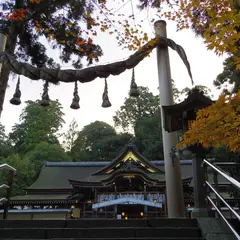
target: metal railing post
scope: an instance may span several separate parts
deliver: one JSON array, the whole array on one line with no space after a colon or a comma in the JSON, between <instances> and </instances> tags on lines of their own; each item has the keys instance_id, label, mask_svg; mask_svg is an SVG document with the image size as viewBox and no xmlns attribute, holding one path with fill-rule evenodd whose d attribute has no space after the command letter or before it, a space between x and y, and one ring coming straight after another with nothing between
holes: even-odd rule
<instances>
[{"instance_id":1,"label":"metal railing post","mask_svg":"<svg viewBox=\"0 0 240 240\"><path fill-rule=\"evenodd\" d=\"M238 233L227 219L222 212L221 204L223 203L231 213L235 216L239 223L240 221L240 216L238 212L228 204L228 203L219 192L218 175L220 175L230 182L233 185L238 189L239 192L240 188L240 184L237 180L230 176L224 171L215 165L204 159L203 164L207 166L204 167L209 167L214 171L213 176L214 184L214 188L212 185L209 181L206 180L205 183L206 187L214 193L216 198L216 202L215 204L212 198L211 200L211 196L207 196L208 201L211 203L211 207L213 207L216 212L216 217L221 217L228 226L233 234L237 237L238 240L240 240L240 238L239 231Z\"/></svg>"},{"instance_id":2,"label":"metal railing post","mask_svg":"<svg viewBox=\"0 0 240 240\"><path fill-rule=\"evenodd\" d=\"M207 181L209 180L208 173L208 166L205 164L203 164L204 174L205 182ZM211 213L211 204L207 197L206 198L206 202L208 214L209 216ZM206 196L210 196L210 189L206 183L205 183L206 191Z\"/></svg>"},{"instance_id":3,"label":"metal railing post","mask_svg":"<svg viewBox=\"0 0 240 240\"><path fill-rule=\"evenodd\" d=\"M6 198L0 199L0 203L4 201L4 206L3 219L7 219L8 212L10 201L11 192L12 188L14 173L16 173L17 170L11 166L7 164L1 164L0 166L0 170L3 169L7 169L8 171L8 185L3 184L1 187L6 187L7 185L7 191Z\"/></svg>"},{"instance_id":4,"label":"metal railing post","mask_svg":"<svg viewBox=\"0 0 240 240\"><path fill-rule=\"evenodd\" d=\"M218 177L218 173L216 172L213 173L214 181L214 188L215 188L217 192L219 192ZM216 206L219 208L221 208L221 204L220 200L216 194L215 193L216 201ZM218 212L216 210L216 217L219 218L220 216Z\"/></svg>"},{"instance_id":5,"label":"metal railing post","mask_svg":"<svg viewBox=\"0 0 240 240\"><path fill-rule=\"evenodd\" d=\"M10 199L12 188L14 173L12 170L9 170L8 175L8 187L6 197L7 200L4 205L3 219L7 219L8 211L10 203Z\"/></svg>"}]
</instances>

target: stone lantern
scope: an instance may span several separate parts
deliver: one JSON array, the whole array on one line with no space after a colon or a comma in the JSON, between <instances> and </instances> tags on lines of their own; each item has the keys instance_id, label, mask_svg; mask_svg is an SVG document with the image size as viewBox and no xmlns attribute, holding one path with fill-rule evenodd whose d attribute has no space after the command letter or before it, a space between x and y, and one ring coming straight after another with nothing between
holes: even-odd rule
<instances>
[{"instance_id":1,"label":"stone lantern","mask_svg":"<svg viewBox=\"0 0 240 240\"><path fill-rule=\"evenodd\" d=\"M181 103L169 106L163 106L164 119L163 126L165 130L169 132L179 131L186 132L190 127L192 121L196 120L196 114L198 110L209 106L214 103L210 98L206 97L203 92L196 88L194 88L188 93L188 97ZM193 145L186 148L191 151L193 160L192 165L193 169L194 191L194 208L192 212L192 217L203 217L207 216L206 202L205 199L206 195L206 191L204 187L204 170L202 166L202 162L207 150L200 145Z\"/></svg>"}]
</instances>

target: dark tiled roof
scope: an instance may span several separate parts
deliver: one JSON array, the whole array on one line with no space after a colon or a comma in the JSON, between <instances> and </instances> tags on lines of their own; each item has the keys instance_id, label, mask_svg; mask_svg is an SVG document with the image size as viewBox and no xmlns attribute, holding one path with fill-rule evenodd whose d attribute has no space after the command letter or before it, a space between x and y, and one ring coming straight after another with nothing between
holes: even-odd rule
<instances>
[{"instance_id":1,"label":"dark tiled roof","mask_svg":"<svg viewBox=\"0 0 240 240\"><path fill-rule=\"evenodd\" d=\"M76 202L77 201L73 199L69 199L69 194L25 194L27 195L23 195L12 197L10 199L11 204L27 204L25 205L32 204L39 204L43 203L48 204L54 204L69 203L71 204Z\"/></svg>"},{"instance_id":2,"label":"dark tiled roof","mask_svg":"<svg viewBox=\"0 0 240 240\"><path fill-rule=\"evenodd\" d=\"M181 170L182 178L186 178L193 177L193 174L192 165L186 164L182 164L182 161L181 163ZM162 170L164 170L164 165L158 167Z\"/></svg>"},{"instance_id":3,"label":"dark tiled roof","mask_svg":"<svg viewBox=\"0 0 240 240\"><path fill-rule=\"evenodd\" d=\"M104 161L94 162L90 161L92 162L45 162L44 165L46 167L103 167L109 164L111 162L109 161Z\"/></svg>"},{"instance_id":4,"label":"dark tiled roof","mask_svg":"<svg viewBox=\"0 0 240 240\"><path fill-rule=\"evenodd\" d=\"M69 196L69 194L43 194L45 195L41 194L34 194L30 195L31 194L27 195L23 195L12 197L11 196L11 201L26 200L66 200Z\"/></svg>"},{"instance_id":5,"label":"dark tiled roof","mask_svg":"<svg viewBox=\"0 0 240 240\"><path fill-rule=\"evenodd\" d=\"M72 188L69 182L69 179L75 180L80 179L84 179L87 181L91 181L93 180L91 175L96 172L100 170L104 166L110 163L108 162L50 162L46 162L38 178L31 186L26 189L29 193L33 190L48 190L57 189L55 190L67 189L71 190ZM182 178L185 179L193 176L191 160L181 160L181 166ZM159 169L164 171L164 160L155 160L151 162L159 167ZM219 183L226 184L226 180L219 176ZM210 182L213 182L213 177L209 177ZM165 176L163 173L161 179Z\"/></svg>"},{"instance_id":6,"label":"dark tiled roof","mask_svg":"<svg viewBox=\"0 0 240 240\"><path fill-rule=\"evenodd\" d=\"M128 153L132 153L148 168L152 169L157 173L164 174L164 171L159 170L159 168L146 158L139 152L135 144L130 143L125 146L117 157L111 161L108 165L104 166L101 170L96 172L95 174L104 174L110 169L117 165L120 161L121 162L124 157L127 156Z\"/></svg>"},{"instance_id":7,"label":"dark tiled roof","mask_svg":"<svg viewBox=\"0 0 240 240\"><path fill-rule=\"evenodd\" d=\"M94 162L90 161L92 162L45 162L44 165L46 167L103 167L108 165L112 162L108 161L99 161ZM152 160L151 163L157 166L164 166L164 160ZM181 165L190 165L192 164L192 160L180 160Z\"/></svg>"},{"instance_id":8,"label":"dark tiled roof","mask_svg":"<svg viewBox=\"0 0 240 240\"><path fill-rule=\"evenodd\" d=\"M49 166L45 165L42 169L40 174L38 178L31 186L26 189L27 191L31 190L50 189L72 189L68 180L71 179L76 179L83 178L87 177L101 168L101 167L94 166L90 167L75 166L73 165L71 166L57 165Z\"/></svg>"},{"instance_id":9,"label":"dark tiled roof","mask_svg":"<svg viewBox=\"0 0 240 240\"><path fill-rule=\"evenodd\" d=\"M88 182L92 176L91 175L102 168L105 165L106 166L108 162L50 162L46 162L44 165L38 178L33 184L26 189L29 193L32 190L42 190L40 189L46 190L57 189L61 190L62 189L71 189L71 186L68 180L71 179L84 179ZM181 162L183 171L182 178L192 177L192 168L189 162ZM164 170L163 161L158 160L156 165L158 165L161 170Z\"/></svg>"}]
</instances>

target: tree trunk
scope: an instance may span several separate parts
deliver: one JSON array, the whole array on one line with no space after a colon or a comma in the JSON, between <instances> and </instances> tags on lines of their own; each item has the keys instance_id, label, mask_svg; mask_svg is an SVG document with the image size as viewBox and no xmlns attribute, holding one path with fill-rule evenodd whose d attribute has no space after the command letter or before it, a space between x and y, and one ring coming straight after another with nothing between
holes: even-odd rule
<instances>
[{"instance_id":1,"label":"tree trunk","mask_svg":"<svg viewBox=\"0 0 240 240\"><path fill-rule=\"evenodd\" d=\"M17 38L19 30L19 24L17 27L17 23L12 22L12 23L10 26L9 33L6 46L5 52L6 52L12 55L14 54L15 49L17 41ZM1 113L2 113L5 96L8 83L9 76L10 74L10 70L8 69L3 65L0 77L0 119L1 117ZM18 27L18 32L17 30Z\"/></svg>"}]
</instances>

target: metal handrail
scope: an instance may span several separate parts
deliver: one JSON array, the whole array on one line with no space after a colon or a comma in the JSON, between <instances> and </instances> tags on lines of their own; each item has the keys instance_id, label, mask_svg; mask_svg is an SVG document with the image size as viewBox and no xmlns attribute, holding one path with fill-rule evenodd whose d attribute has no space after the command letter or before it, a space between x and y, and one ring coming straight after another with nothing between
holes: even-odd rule
<instances>
[{"instance_id":1,"label":"metal handrail","mask_svg":"<svg viewBox=\"0 0 240 240\"><path fill-rule=\"evenodd\" d=\"M230 176L224 171L220 168L211 163L206 160L203 160L203 164L206 164L219 174L229 181L232 184L240 190L240 183L236 180ZM217 198L222 201L225 205L235 216L238 220L239 222L240 220L240 215L228 204L217 190L207 181L205 181L205 184L215 193L216 197ZM240 236L237 232L231 225L222 213L220 209L218 207L210 197L211 196L207 196L208 201L209 201L218 213L228 226L232 232L237 238L239 240L240 240Z\"/></svg>"},{"instance_id":2,"label":"metal handrail","mask_svg":"<svg viewBox=\"0 0 240 240\"><path fill-rule=\"evenodd\" d=\"M9 188L9 186L5 184L1 184L3 185L0 185L0 189L3 188Z\"/></svg>"},{"instance_id":3,"label":"metal handrail","mask_svg":"<svg viewBox=\"0 0 240 240\"><path fill-rule=\"evenodd\" d=\"M218 197L227 207L236 217L240 222L240 217L236 211L227 203L224 199L216 190L217 189L214 189L208 181L205 181L205 182Z\"/></svg>"},{"instance_id":4,"label":"metal handrail","mask_svg":"<svg viewBox=\"0 0 240 240\"><path fill-rule=\"evenodd\" d=\"M13 167L5 163L0 165L0 170L4 169L8 170L8 185L4 184L1 185L0 188L7 188L7 191L6 198L4 198L0 199L0 202L1 204L4 203L4 208L3 219L7 219L7 217L9 206L10 198L12 187L13 182L14 174L16 174L17 170Z\"/></svg>"},{"instance_id":5,"label":"metal handrail","mask_svg":"<svg viewBox=\"0 0 240 240\"><path fill-rule=\"evenodd\" d=\"M216 209L218 213L222 218L231 230L235 236L236 236L238 240L240 240L240 236L236 231L231 225L221 212L209 196L207 198L215 208Z\"/></svg>"},{"instance_id":6,"label":"metal handrail","mask_svg":"<svg viewBox=\"0 0 240 240\"><path fill-rule=\"evenodd\" d=\"M218 166L222 166L233 167L240 166L240 162L214 162L214 164Z\"/></svg>"},{"instance_id":7,"label":"metal handrail","mask_svg":"<svg viewBox=\"0 0 240 240\"><path fill-rule=\"evenodd\" d=\"M5 198L1 198L0 200L0 204L2 204L6 202L8 200Z\"/></svg>"},{"instance_id":8,"label":"metal handrail","mask_svg":"<svg viewBox=\"0 0 240 240\"><path fill-rule=\"evenodd\" d=\"M206 160L203 160L203 163L205 163L221 175L225 178L236 187L240 190L240 183L236 180L230 176L225 172L221 169L211 163Z\"/></svg>"},{"instance_id":9,"label":"metal handrail","mask_svg":"<svg viewBox=\"0 0 240 240\"><path fill-rule=\"evenodd\" d=\"M0 169L5 169L15 172L17 172L17 170L11 166L7 164L1 164L0 167Z\"/></svg>"}]
</instances>

